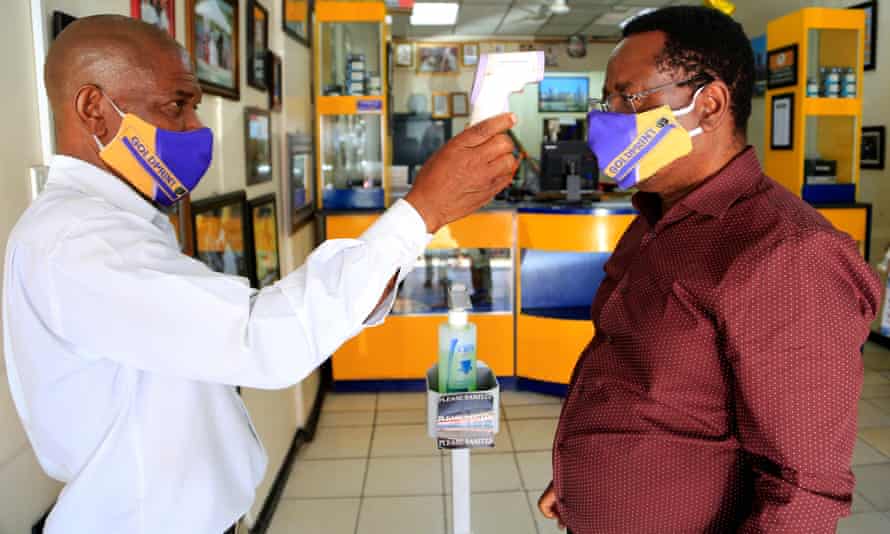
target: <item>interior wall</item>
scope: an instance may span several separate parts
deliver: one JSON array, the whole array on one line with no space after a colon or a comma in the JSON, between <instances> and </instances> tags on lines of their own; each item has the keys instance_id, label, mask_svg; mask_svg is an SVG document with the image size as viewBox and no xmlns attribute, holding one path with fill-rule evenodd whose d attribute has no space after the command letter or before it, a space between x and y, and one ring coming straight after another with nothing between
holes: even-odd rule
<instances>
[{"instance_id":1,"label":"interior wall","mask_svg":"<svg viewBox=\"0 0 890 534\"><path fill-rule=\"evenodd\" d=\"M273 141L273 181L254 186L246 186L244 134L244 109L251 106L268 109L268 95L246 84L246 0L239 0L241 100L235 101L206 94L199 109L199 116L215 133L214 163L192 196L194 201L246 188L248 199L275 192L278 196L279 222L283 215L285 132L311 132L311 104L308 100L311 50L286 36L281 29L281 0L260 0L269 12L269 48L283 57L284 111L271 113L271 129ZM0 241L4 247L10 231L29 202L28 168L48 160L48 156L41 153L37 119L37 98L29 1L10 2L3 14L9 27L1 35L5 73L0 82L0 94L14 104L7 112L7 119L0 126L4 143L0 143L0 164L6 173L4 194L0 196ZM0 533L28 532L31 526L54 502L62 485L46 477L37 463L12 404L4 361L0 358L0 458ZM318 378L314 375L305 381L309 385L305 402L301 384L278 392L243 389L243 397L269 456L269 467L247 519L256 517L298 427L304 421L317 388ZM51 12L60 10L78 17L104 13L130 15L130 0L43 0L44 21L49 35ZM282 272L289 272L301 264L315 245L314 223L309 223L292 235L279 224L280 259ZM185 45L186 38L185 0L176 0L176 40Z\"/></svg>"},{"instance_id":2,"label":"interior wall","mask_svg":"<svg viewBox=\"0 0 890 534\"><path fill-rule=\"evenodd\" d=\"M0 47L3 51L4 74L0 79L0 92L6 101L13 104L7 107L5 120L0 121L0 165L4 190L0 198L0 243L5 251L5 243L16 221L26 208L30 198L28 168L42 163L37 118L37 108L30 10L29 2L10 2L4 9L5 28L0 34ZM10 393L4 357L0 356L0 442L0 533L28 533L33 522L43 514L54 501L62 486L44 475L31 449L14 407ZM0 265L0 279L3 275L3 265Z\"/></svg>"},{"instance_id":3,"label":"interior wall","mask_svg":"<svg viewBox=\"0 0 890 534\"><path fill-rule=\"evenodd\" d=\"M413 94L425 95L429 99L428 110L432 107L432 92L471 92L476 67L461 66L457 74L418 74L414 68L395 67L393 86L394 108L396 112L409 112L408 101ZM578 75L585 74L591 76L591 95L599 95L602 83L603 73L614 43L589 43L586 58L572 58L567 55L564 44L542 44L541 49L552 48L558 65L546 69L546 75ZM542 135L542 115L537 112L537 85L526 87L523 93L511 96L511 111L516 111L520 122L514 130L532 156L538 157ZM488 41L469 38L458 41L442 38L406 41L416 43L467 42L480 44L480 54L495 52L496 46L502 46L505 52L518 52L521 41ZM468 118L454 117L452 131L456 135L468 125Z\"/></svg>"}]
</instances>

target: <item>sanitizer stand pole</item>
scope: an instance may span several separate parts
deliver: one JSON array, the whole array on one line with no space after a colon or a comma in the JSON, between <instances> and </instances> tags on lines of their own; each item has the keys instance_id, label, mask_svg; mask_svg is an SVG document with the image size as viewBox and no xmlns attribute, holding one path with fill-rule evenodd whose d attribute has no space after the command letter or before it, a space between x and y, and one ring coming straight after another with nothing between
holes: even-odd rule
<instances>
[{"instance_id":1,"label":"sanitizer stand pole","mask_svg":"<svg viewBox=\"0 0 890 534\"><path fill-rule=\"evenodd\" d=\"M471 493L470 482L470 449L457 449L452 451L452 485L453 513L453 534L471 534L471 512L470 497Z\"/></svg>"}]
</instances>

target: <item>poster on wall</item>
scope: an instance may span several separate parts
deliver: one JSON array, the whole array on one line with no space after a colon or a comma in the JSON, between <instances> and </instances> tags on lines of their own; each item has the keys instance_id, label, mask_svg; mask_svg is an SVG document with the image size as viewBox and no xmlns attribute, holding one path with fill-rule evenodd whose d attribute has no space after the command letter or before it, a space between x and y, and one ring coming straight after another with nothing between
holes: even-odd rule
<instances>
[{"instance_id":1,"label":"poster on wall","mask_svg":"<svg viewBox=\"0 0 890 534\"><path fill-rule=\"evenodd\" d=\"M245 153L247 184L252 185L272 180L272 164L270 126L270 115L268 111L256 108L246 108L244 112L245 116Z\"/></svg>"},{"instance_id":2,"label":"poster on wall","mask_svg":"<svg viewBox=\"0 0 890 534\"><path fill-rule=\"evenodd\" d=\"M237 0L188 0L186 16L187 42L191 58L196 67L198 78L204 92L238 100L240 96L239 51L239 13Z\"/></svg>"},{"instance_id":3,"label":"poster on wall","mask_svg":"<svg viewBox=\"0 0 890 534\"><path fill-rule=\"evenodd\" d=\"M450 74L458 72L459 68L458 65L459 49L459 45L431 45L423 44L417 46L417 73L428 74Z\"/></svg>"},{"instance_id":4,"label":"poster on wall","mask_svg":"<svg viewBox=\"0 0 890 534\"><path fill-rule=\"evenodd\" d=\"M787 87L796 85L798 81L798 44L792 45L768 51L767 56L767 89L773 89Z\"/></svg>"},{"instance_id":5,"label":"poster on wall","mask_svg":"<svg viewBox=\"0 0 890 534\"><path fill-rule=\"evenodd\" d=\"M273 193L248 201L253 235L254 251L255 257L254 262L255 270L254 277L257 289L261 289L279 280L280 276L278 238L277 214L275 194Z\"/></svg>"},{"instance_id":6,"label":"poster on wall","mask_svg":"<svg viewBox=\"0 0 890 534\"><path fill-rule=\"evenodd\" d=\"M131 0L131 15L132 17L154 25L168 33L175 38L175 0Z\"/></svg>"},{"instance_id":7,"label":"poster on wall","mask_svg":"<svg viewBox=\"0 0 890 534\"><path fill-rule=\"evenodd\" d=\"M298 42L311 49L311 19L313 10L314 0L282 0L284 17L282 23L284 32Z\"/></svg>"},{"instance_id":8,"label":"poster on wall","mask_svg":"<svg viewBox=\"0 0 890 534\"><path fill-rule=\"evenodd\" d=\"M861 168L866 169L883 170L885 166L886 140L886 130L884 126L862 127L861 154Z\"/></svg>"},{"instance_id":9,"label":"poster on wall","mask_svg":"<svg viewBox=\"0 0 890 534\"><path fill-rule=\"evenodd\" d=\"M269 17L267 9L254 0L250 0L247 5L247 37L246 41L247 51L247 79L248 85L261 90L267 89L267 81L266 64L268 48L269 22Z\"/></svg>"},{"instance_id":10,"label":"poster on wall","mask_svg":"<svg viewBox=\"0 0 890 534\"><path fill-rule=\"evenodd\" d=\"M877 43L878 29L878 4L876 0L872 0L851 7L851 9L861 9L865 11L865 32L864 55L864 70L869 71L875 70L876 66Z\"/></svg>"},{"instance_id":11,"label":"poster on wall","mask_svg":"<svg viewBox=\"0 0 890 534\"><path fill-rule=\"evenodd\" d=\"M199 201L192 204L193 223L195 234L194 250L196 258L215 271L247 278L254 281L253 255L247 210L246 196L244 190L213 198Z\"/></svg>"},{"instance_id":12,"label":"poster on wall","mask_svg":"<svg viewBox=\"0 0 890 534\"><path fill-rule=\"evenodd\" d=\"M761 35L750 40L753 52L755 72L753 96L758 97L762 96L766 93L767 79L767 44L766 35Z\"/></svg>"},{"instance_id":13,"label":"poster on wall","mask_svg":"<svg viewBox=\"0 0 890 534\"><path fill-rule=\"evenodd\" d=\"M772 109L771 120L771 148L774 150L793 150L794 93L787 93L786 94L778 95L772 97L771 105Z\"/></svg>"}]
</instances>

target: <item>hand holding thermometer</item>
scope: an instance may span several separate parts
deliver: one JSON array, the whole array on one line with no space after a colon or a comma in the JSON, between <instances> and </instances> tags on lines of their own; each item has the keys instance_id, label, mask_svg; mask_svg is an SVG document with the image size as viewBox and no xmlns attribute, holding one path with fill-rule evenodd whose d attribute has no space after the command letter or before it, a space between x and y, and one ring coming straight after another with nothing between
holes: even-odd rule
<instances>
[{"instance_id":1,"label":"hand holding thermometer","mask_svg":"<svg viewBox=\"0 0 890 534\"><path fill-rule=\"evenodd\" d=\"M471 96L472 111L470 125L475 124L493 116L509 111L509 94L521 91L529 83L539 82L544 78L545 58L543 51L527 52L482 54L479 60Z\"/></svg>"}]
</instances>

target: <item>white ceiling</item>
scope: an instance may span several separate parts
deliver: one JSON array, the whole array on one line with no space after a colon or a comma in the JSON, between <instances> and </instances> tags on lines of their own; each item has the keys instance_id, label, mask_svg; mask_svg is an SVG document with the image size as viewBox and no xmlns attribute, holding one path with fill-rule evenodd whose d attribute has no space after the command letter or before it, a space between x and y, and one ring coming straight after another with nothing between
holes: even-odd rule
<instances>
[{"instance_id":1,"label":"white ceiling","mask_svg":"<svg viewBox=\"0 0 890 534\"><path fill-rule=\"evenodd\" d=\"M393 13L392 34L397 38L420 38L453 36L494 37L525 36L548 37L564 37L578 33L589 37L612 38L620 34L620 28L615 24L598 24L602 16L610 14L622 21L625 13L633 14L646 7L662 7L666 5L702 5L701 0L566 0L572 11L566 15L552 15L545 9L553 0L421 0L428 2L452 1L460 4L457 23L452 26L410 26L408 13Z\"/></svg>"}]
</instances>

